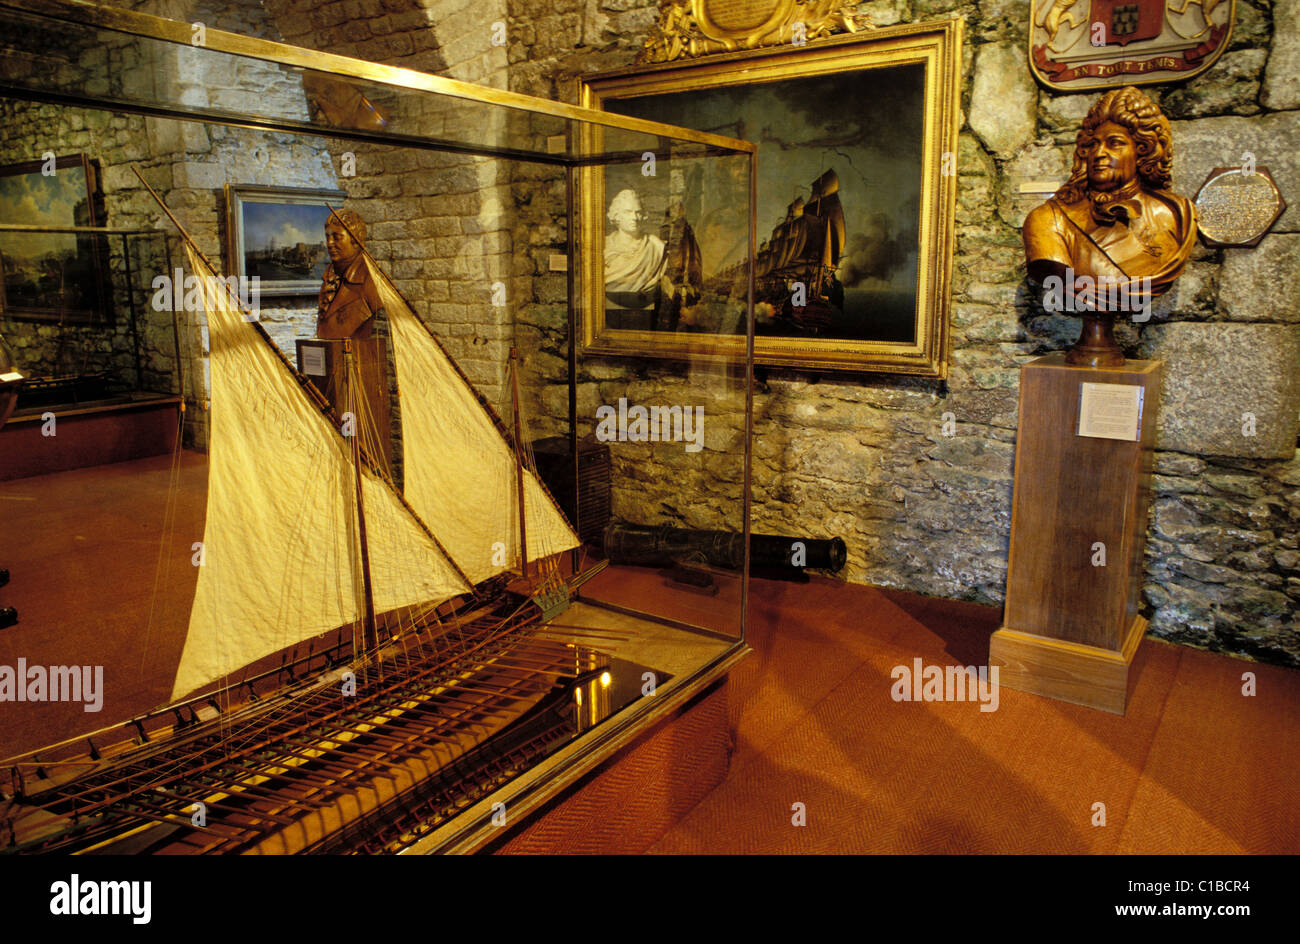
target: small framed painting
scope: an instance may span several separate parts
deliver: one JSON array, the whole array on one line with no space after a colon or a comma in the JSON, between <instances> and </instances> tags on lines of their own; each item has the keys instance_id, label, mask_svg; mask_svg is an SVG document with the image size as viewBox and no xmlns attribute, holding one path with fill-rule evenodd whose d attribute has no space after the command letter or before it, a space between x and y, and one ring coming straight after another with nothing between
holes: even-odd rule
<instances>
[{"instance_id":1,"label":"small framed painting","mask_svg":"<svg viewBox=\"0 0 1300 944\"><path fill-rule=\"evenodd\" d=\"M227 251L230 274L243 278L258 278L261 295L308 295L318 293L329 260L325 243L325 226L332 209L341 209L347 194L335 190L239 185L226 185L227 220Z\"/></svg>"},{"instance_id":2,"label":"small framed painting","mask_svg":"<svg viewBox=\"0 0 1300 944\"><path fill-rule=\"evenodd\" d=\"M92 229L103 225L103 198L99 187L98 166L84 154L56 157L52 152L39 160L0 166L0 313L12 318L75 324L112 324L106 237Z\"/></svg>"}]
</instances>

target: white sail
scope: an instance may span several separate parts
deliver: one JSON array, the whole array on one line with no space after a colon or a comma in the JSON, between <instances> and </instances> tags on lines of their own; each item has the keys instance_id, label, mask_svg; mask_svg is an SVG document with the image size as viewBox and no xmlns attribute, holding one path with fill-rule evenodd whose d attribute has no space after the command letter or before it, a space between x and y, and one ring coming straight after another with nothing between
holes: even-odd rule
<instances>
[{"instance_id":1,"label":"white sail","mask_svg":"<svg viewBox=\"0 0 1300 944\"><path fill-rule=\"evenodd\" d=\"M365 257L389 323L394 348L400 400L405 498L434 532L455 563L475 583L508 569L519 562L519 535L516 462L512 450L488 412L437 342L369 256ZM576 547L580 541L532 472L526 472L524 489L528 560L534 560Z\"/></svg>"},{"instance_id":2,"label":"white sail","mask_svg":"<svg viewBox=\"0 0 1300 944\"><path fill-rule=\"evenodd\" d=\"M266 655L358 619L363 612L354 479L350 445L298 387L297 380L278 355L234 306L224 287L203 279L210 342L211 400L208 501L201 566L186 640L172 695L177 699ZM367 470L363 474L363 497L375 607L378 612L412 604L442 601L471 589L436 543L384 482ZM203 277L214 274L187 244L190 271Z\"/></svg>"}]
</instances>

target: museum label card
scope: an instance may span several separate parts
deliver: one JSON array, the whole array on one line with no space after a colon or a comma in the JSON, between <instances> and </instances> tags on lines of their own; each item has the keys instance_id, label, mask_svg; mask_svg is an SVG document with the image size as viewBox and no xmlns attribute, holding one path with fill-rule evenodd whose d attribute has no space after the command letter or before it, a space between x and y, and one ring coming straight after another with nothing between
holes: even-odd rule
<instances>
[{"instance_id":1,"label":"museum label card","mask_svg":"<svg viewBox=\"0 0 1300 944\"><path fill-rule=\"evenodd\" d=\"M327 374L326 368L325 348L317 346L304 346L301 353L304 376L323 377Z\"/></svg>"},{"instance_id":2,"label":"museum label card","mask_svg":"<svg viewBox=\"0 0 1300 944\"><path fill-rule=\"evenodd\" d=\"M1137 441L1139 437L1144 388L1138 385L1083 382L1081 388L1078 435L1096 438L1104 438L1128 441Z\"/></svg>"}]
</instances>

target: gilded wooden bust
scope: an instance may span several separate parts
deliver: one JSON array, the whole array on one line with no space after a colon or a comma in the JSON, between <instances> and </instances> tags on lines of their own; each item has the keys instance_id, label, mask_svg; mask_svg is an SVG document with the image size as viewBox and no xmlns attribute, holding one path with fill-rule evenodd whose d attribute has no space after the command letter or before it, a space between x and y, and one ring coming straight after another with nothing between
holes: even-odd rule
<instances>
[{"instance_id":1,"label":"gilded wooden bust","mask_svg":"<svg viewBox=\"0 0 1300 944\"><path fill-rule=\"evenodd\" d=\"M1188 199L1171 192L1172 143L1168 120L1146 95L1132 86L1106 92L1091 108L1077 136L1073 170L1066 184L1050 199L1029 214L1022 229L1030 279L1043 285L1045 308L1081 312L1085 318L1081 337L1067 354L1067 363L1091 367L1123 365L1124 357L1113 336L1113 320L1120 312L1144 321L1152 298L1167 291L1184 267L1194 245L1196 230L1194 208Z\"/></svg>"}]
</instances>

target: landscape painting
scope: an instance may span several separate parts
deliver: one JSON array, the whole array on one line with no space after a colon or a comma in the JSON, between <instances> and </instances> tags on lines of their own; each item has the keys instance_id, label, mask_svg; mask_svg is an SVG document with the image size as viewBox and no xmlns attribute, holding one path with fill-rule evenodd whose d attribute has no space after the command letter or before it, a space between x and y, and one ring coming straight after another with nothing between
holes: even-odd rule
<instances>
[{"instance_id":1,"label":"landscape painting","mask_svg":"<svg viewBox=\"0 0 1300 944\"><path fill-rule=\"evenodd\" d=\"M51 154L45 159L0 167L0 242L0 309L7 318L75 323L108 323L111 319L105 275L106 248L101 234L77 232L75 228L99 226L95 168L83 155L58 157Z\"/></svg>"}]
</instances>

